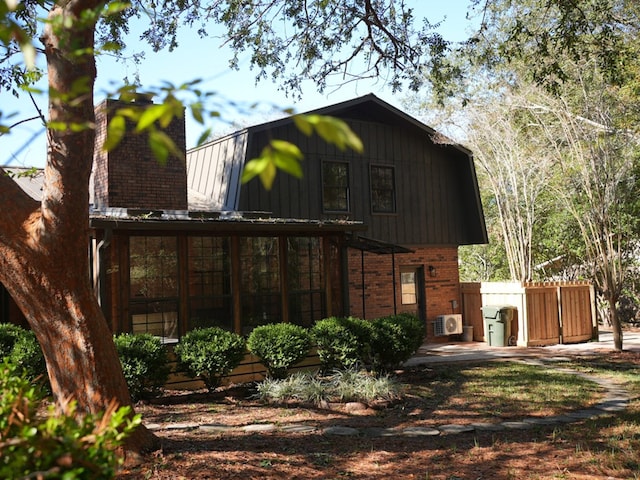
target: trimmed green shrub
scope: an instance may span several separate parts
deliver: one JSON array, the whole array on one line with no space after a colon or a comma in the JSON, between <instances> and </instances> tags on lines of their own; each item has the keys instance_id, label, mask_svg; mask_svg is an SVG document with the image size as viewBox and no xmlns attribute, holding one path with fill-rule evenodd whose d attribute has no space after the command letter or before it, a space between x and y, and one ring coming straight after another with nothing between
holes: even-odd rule
<instances>
[{"instance_id":1,"label":"trimmed green shrub","mask_svg":"<svg viewBox=\"0 0 640 480\"><path fill-rule=\"evenodd\" d=\"M216 327L191 330L183 336L174 350L180 364L180 368L184 369L188 375L194 378L200 378L205 384L209 391L214 391L220 384L222 378L238 366L244 357L246 350L245 340L238 334Z\"/></svg>"},{"instance_id":2,"label":"trimmed green shrub","mask_svg":"<svg viewBox=\"0 0 640 480\"><path fill-rule=\"evenodd\" d=\"M311 330L311 336L317 347L317 352L322 365L322 369L326 372L351 368L368 363L370 352L370 341L372 328L370 322L354 317L329 317L315 323Z\"/></svg>"},{"instance_id":3,"label":"trimmed green shrub","mask_svg":"<svg viewBox=\"0 0 640 480\"><path fill-rule=\"evenodd\" d=\"M122 460L116 450L141 422L140 415L132 416L130 407L109 410L104 415L109 420L103 421L103 415L77 415L73 402L69 404L64 415L56 414L55 406L50 406L47 415L40 414L44 392L33 385L18 367L6 361L0 364L0 429L0 478L40 478L74 480L113 479Z\"/></svg>"},{"instance_id":4,"label":"trimmed green shrub","mask_svg":"<svg viewBox=\"0 0 640 480\"><path fill-rule=\"evenodd\" d=\"M305 358L311 347L311 339L308 330L298 325L287 323L277 323L258 326L251 333L247 341L247 346L250 352L260 358L261 362L267 370L270 377L275 378L286 378L288 369Z\"/></svg>"},{"instance_id":5,"label":"trimmed green shrub","mask_svg":"<svg viewBox=\"0 0 640 480\"><path fill-rule=\"evenodd\" d=\"M27 378L31 381L38 379L48 389L48 378L45 359L40 346L33 332L16 325L3 322L0 326L0 359L7 357L18 369L24 370Z\"/></svg>"},{"instance_id":6,"label":"trimmed green shrub","mask_svg":"<svg viewBox=\"0 0 640 480\"><path fill-rule=\"evenodd\" d=\"M167 381L170 369L168 365L168 352L161 339L148 333L136 334L125 333L114 336L114 340L131 397L135 401L156 396L160 393L161 388Z\"/></svg>"},{"instance_id":7,"label":"trimmed green shrub","mask_svg":"<svg viewBox=\"0 0 640 480\"><path fill-rule=\"evenodd\" d=\"M422 345L426 336L426 324L415 315L407 313L402 313L393 316L394 322L401 326L405 333L409 342L408 346L411 351L412 356Z\"/></svg>"},{"instance_id":8,"label":"trimmed green shrub","mask_svg":"<svg viewBox=\"0 0 640 480\"><path fill-rule=\"evenodd\" d=\"M396 368L411 357L421 345L424 338L424 330L418 318L405 314L379 318L372 321L371 351L372 365L375 370L384 371Z\"/></svg>"}]
</instances>

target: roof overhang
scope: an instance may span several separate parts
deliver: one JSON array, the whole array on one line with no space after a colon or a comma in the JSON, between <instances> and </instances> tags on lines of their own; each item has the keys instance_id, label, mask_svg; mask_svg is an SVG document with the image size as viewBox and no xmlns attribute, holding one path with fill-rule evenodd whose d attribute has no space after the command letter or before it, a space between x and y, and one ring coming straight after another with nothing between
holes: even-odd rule
<instances>
[{"instance_id":1,"label":"roof overhang","mask_svg":"<svg viewBox=\"0 0 640 480\"><path fill-rule=\"evenodd\" d=\"M347 242L348 247L377 254L413 253L414 251L400 245L385 242L361 236L353 235Z\"/></svg>"},{"instance_id":2,"label":"roof overhang","mask_svg":"<svg viewBox=\"0 0 640 480\"><path fill-rule=\"evenodd\" d=\"M338 220L314 220L283 218L274 218L260 215L256 213L242 215L237 212L207 212L151 212L137 215L126 212L120 215L113 215L94 213L90 216L90 227L96 229L102 229L156 232L163 231L178 231L259 234L263 233L278 234L308 234L321 235L325 233L341 233L361 231L366 230L366 226L361 222Z\"/></svg>"}]
</instances>

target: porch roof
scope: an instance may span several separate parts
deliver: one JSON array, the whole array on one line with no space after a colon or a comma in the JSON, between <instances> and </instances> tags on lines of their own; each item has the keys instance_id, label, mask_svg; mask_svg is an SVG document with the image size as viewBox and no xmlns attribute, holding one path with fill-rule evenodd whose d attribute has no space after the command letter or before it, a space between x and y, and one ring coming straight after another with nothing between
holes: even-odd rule
<instances>
[{"instance_id":1,"label":"porch roof","mask_svg":"<svg viewBox=\"0 0 640 480\"><path fill-rule=\"evenodd\" d=\"M269 233L322 233L363 231L367 228L362 222L342 220L315 220L271 217L268 212L203 212L181 211L154 211L130 209L111 209L104 211L92 211L90 215L90 227L95 228L108 228L120 230L171 231L181 230L202 231L221 230L242 233L264 232Z\"/></svg>"},{"instance_id":2,"label":"porch roof","mask_svg":"<svg viewBox=\"0 0 640 480\"><path fill-rule=\"evenodd\" d=\"M414 251L400 245L385 242L378 240L356 235L354 235L348 240L347 244L349 247L378 254L412 253Z\"/></svg>"}]
</instances>

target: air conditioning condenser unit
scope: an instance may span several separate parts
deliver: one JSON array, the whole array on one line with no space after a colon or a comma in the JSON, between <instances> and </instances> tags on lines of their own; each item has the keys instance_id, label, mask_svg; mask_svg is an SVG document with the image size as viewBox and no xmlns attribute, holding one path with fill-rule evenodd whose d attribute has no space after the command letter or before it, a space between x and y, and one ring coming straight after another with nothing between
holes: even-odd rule
<instances>
[{"instance_id":1,"label":"air conditioning condenser unit","mask_svg":"<svg viewBox=\"0 0 640 480\"><path fill-rule=\"evenodd\" d=\"M434 336L443 336L450 335L459 334L463 333L462 316L461 314L449 314L445 315L439 315L436 319L434 326Z\"/></svg>"}]
</instances>

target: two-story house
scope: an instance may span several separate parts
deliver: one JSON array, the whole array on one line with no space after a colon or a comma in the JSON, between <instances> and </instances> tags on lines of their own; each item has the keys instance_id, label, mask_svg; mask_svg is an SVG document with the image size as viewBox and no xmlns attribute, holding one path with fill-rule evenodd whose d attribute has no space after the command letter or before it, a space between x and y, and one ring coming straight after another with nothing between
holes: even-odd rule
<instances>
[{"instance_id":1,"label":"two-story house","mask_svg":"<svg viewBox=\"0 0 640 480\"><path fill-rule=\"evenodd\" d=\"M471 151L444 138L434 130L374 96L368 95L312 112L344 119L364 142L364 154L340 150L314 136L308 137L297 130L291 117L252 126L186 152L186 162L173 158L164 166L158 165L142 136L130 135L116 149L107 153L97 147L92 178L92 275L97 296L114 331L150 332L174 341L193 327L216 325L243 333L262 323L286 321L308 326L323 317L349 315L370 318L411 311L426 321L428 336L434 336L433 325L437 315L459 312L458 246L488 242ZM302 180L280 172L270 192L257 181L241 184L242 168L273 138L293 141L304 153ZM118 101L108 100L97 106L97 142L103 142L107 124ZM184 122L176 120L166 131L182 149L185 145ZM5 293L4 316L12 309Z\"/></svg>"}]
</instances>

